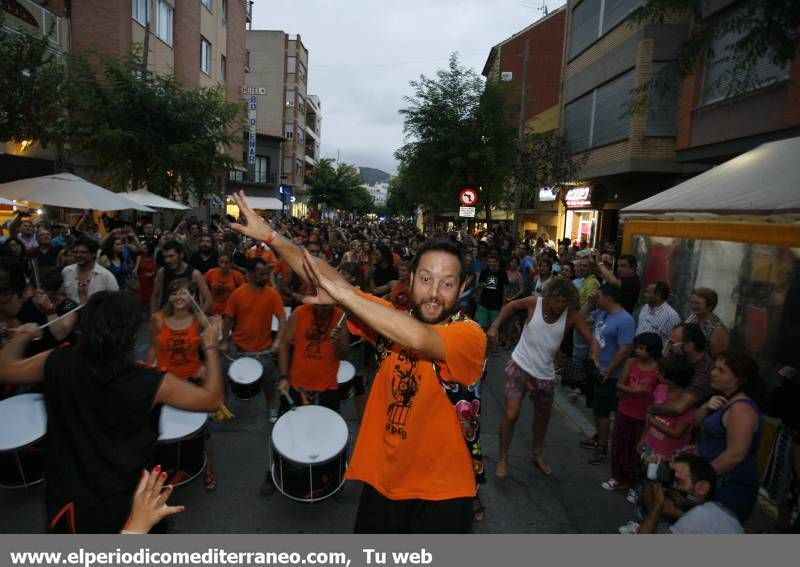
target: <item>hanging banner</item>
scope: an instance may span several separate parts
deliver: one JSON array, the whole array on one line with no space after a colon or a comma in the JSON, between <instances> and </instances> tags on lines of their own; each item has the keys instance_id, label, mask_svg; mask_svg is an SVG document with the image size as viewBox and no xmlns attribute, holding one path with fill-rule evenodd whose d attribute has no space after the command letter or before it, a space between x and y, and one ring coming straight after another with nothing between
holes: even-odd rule
<instances>
[{"instance_id":1,"label":"hanging banner","mask_svg":"<svg viewBox=\"0 0 800 567\"><path fill-rule=\"evenodd\" d=\"M257 135L256 131L257 117L257 96L254 94L249 97L248 111L249 127L248 152L248 164L255 164L256 158L256 141Z\"/></svg>"}]
</instances>

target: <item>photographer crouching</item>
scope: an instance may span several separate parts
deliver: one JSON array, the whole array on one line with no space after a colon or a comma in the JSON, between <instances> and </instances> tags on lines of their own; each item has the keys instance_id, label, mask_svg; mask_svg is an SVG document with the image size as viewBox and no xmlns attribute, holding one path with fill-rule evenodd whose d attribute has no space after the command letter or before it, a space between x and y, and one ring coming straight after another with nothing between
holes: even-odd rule
<instances>
[{"instance_id":1,"label":"photographer crouching","mask_svg":"<svg viewBox=\"0 0 800 567\"><path fill-rule=\"evenodd\" d=\"M672 462L650 463L647 469L647 478L641 499L646 515L638 528L638 534L668 533L679 534L743 534L743 529L735 515L713 499L718 474L704 458L690 454L676 456ZM674 522L667 529L659 530L659 523L664 519Z\"/></svg>"}]
</instances>

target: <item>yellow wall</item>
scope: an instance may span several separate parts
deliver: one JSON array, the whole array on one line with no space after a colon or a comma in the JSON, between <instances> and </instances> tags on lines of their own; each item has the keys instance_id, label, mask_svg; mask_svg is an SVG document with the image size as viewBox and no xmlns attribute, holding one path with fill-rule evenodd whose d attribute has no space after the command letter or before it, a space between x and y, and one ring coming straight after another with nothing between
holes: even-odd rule
<instances>
[{"instance_id":1,"label":"yellow wall","mask_svg":"<svg viewBox=\"0 0 800 567\"><path fill-rule=\"evenodd\" d=\"M558 129L560 121L560 103L559 103L536 115L527 121L526 128L530 131L537 133L542 133Z\"/></svg>"},{"instance_id":2,"label":"yellow wall","mask_svg":"<svg viewBox=\"0 0 800 567\"><path fill-rule=\"evenodd\" d=\"M784 224L760 222L728 221L724 220L684 221L630 220L624 222L623 252L631 253L633 237L637 235L657 236L750 243L779 246L800 247L800 224Z\"/></svg>"}]
</instances>

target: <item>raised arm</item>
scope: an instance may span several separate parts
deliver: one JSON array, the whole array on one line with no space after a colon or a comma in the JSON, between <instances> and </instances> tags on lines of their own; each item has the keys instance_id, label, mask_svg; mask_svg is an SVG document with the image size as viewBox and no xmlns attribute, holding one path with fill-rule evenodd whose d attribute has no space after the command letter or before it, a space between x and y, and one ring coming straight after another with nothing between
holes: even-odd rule
<instances>
[{"instance_id":1,"label":"raised arm","mask_svg":"<svg viewBox=\"0 0 800 567\"><path fill-rule=\"evenodd\" d=\"M19 384L42 382L44 378L44 368L46 360L51 351L47 351L30 358L24 358L24 353L30 341L42 334L37 324L29 323L13 329L14 336L11 340L0 352L0 382Z\"/></svg>"},{"instance_id":2,"label":"raised arm","mask_svg":"<svg viewBox=\"0 0 800 567\"><path fill-rule=\"evenodd\" d=\"M498 331L507 318L517 311L524 310L530 312L535 309L537 298L533 296L524 297L524 298L508 302L501 310L498 316L489 328L487 332L487 338L492 341L496 341Z\"/></svg>"}]
</instances>

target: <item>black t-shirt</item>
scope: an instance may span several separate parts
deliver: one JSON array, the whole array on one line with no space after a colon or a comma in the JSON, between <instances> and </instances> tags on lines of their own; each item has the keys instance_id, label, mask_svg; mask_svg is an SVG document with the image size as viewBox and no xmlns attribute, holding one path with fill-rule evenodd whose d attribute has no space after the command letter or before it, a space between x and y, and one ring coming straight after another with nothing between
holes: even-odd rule
<instances>
[{"instance_id":1,"label":"black t-shirt","mask_svg":"<svg viewBox=\"0 0 800 567\"><path fill-rule=\"evenodd\" d=\"M504 270L500 270L493 272L486 268L480 272L479 284L483 284L479 304L485 308L491 310L501 310L503 303L504 290L508 282L507 274Z\"/></svg>"},{"instance_id":2,"label":"black t-shirt","mask_svg":"<svg viewBox=\"0 0 800 567\"><path fill-rule=\"evenodd\" d=\"M25 357L30 357L42 352L52 349L66 342L74 344L75 340L74 332L60 342L52 335L50 326L42 331L41 339L30 342L25 352ZM47 323L48 320L46 315L36 307L31 297L23 305L18 315L18 320L22 323L35 323L41 326ZM58 305L55 305L55 314L61 316L78 307L78 305L68 298L64 298ZM80 316L80 311L76 315Z\"/></svg>"},{"instance_id":3,"label":"black t-shirt","mask_svg":"<svg viewBox=\"0 0 800 567\"><path fill-rule=\"evenodd\" d=\"M88 369L86 362L74 348L55 349L47 358L44 371L45 401L48 414L46 460L46 505L50 532L118 533L129 516L132 497L142 471L152 459L159 433L160 406L153 407L154 398L163 378L163 372L131 363L120 375L112 377L95 377Z\"/></svg>"},{"instance_id":4,"label":"black t-shirt","mask_svg":"<svg viewBox=\"0 0 800 567\"><path fill-rule=\"evenodd\" d=\"M392 266L385 268L376 265L373 272L373 281L376 287L382 286L390 282L390 281L398 279L398 271Z\"/></svg>"},{"instance_id":5,"label":"black t-shirt","mask_svg":"<svg viewBox=\"0 0 800 567\"><path fill-rule=\"evenodd\" d=\"M633 313L639 298L641 287L640 279L638 275L635 275L627 277L620 277L621 287L621 305L628 313Z\"/></svg>"},{"instance_id":6,"label":"black t-shirt","mask_svg":"<svg viewBox=\"0 0 800 567\"><path fill-rule=\"evenodd\" d=\"M216 251L212 251L211 256L207 259L202 258L199 252L194 253L189 260L189 264L203 274L209 271L209 270L218 266L218 254Z\"/></svg>"},{"instance_id":7,"label":"black t-shirt","mask_svg":"<svg viewBox=\"0 0 800 567\"><path fill-rule=\"evenodd\" d=\"M46 267L56 267L58 255L60 251L60 247L52 246L46 252L42 252L38 247L31 257L37 260L39 268Z\"/></svg>"}]
</instances>

